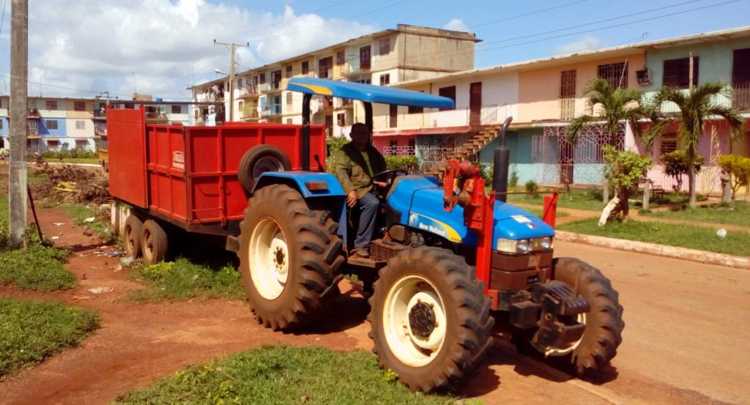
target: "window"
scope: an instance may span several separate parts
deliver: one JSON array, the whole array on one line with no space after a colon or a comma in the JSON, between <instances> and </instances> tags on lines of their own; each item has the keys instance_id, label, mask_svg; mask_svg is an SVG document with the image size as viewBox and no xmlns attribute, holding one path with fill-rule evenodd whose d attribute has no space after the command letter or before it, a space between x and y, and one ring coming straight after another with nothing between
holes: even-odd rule
<instances>
[{"instance_id":1,"label":"window","mask_svg":"<svg viewBox=\"0 0 750 405\"><path fill-rule=\"evenodd\" d=\"M293 103L293 93L291 92L287 92L286 97L286 104L288 105L292 105Z\"/></svg>"},{"instance_id":2,"label":"window","mask_svg":"<svg viewBox=\"0 0 750 405\"><path fill-rule=\"evenodd\" d=\"M738 109L744 110L750 108L750 48L734 50L733 55L732 87L733 89L733 106Z\"/></svg>"},{"instance_id":3,"label":"window","mask_svg":"<svg viewBox=\"0 0 750 405\"><path fill-rule=\"evenodd\" d=\"M397 127L398 107L398 105L391 104L390 106L389 104L389 128L393 128Z\"/></svg>"},{"instance_id":4,"label":"window","mask_svg":"<svg viewBox=\"0 0 750 405\"><path fill-rule=\"evenodd\" d=\"M279 89L282 77L282 73L281 70L276 71L272 72L272 87L275 89Z\"/></svg>"},{"instance_id":5,"label":"window","mask_svg":"<svg viewBox=\"0 0 750 405\"><path fill-rule=\"evenodd\" d=\"M56 150L59 148L60 144L59 140L46 140L47 148L52 150Z\"/></svg>"},{"instance_id":6,"label":"window","mask_svg":"<svg viewBox=\"0 0 750 405\"><path fill-rule=\"evenodd\" d=\"M293 119L291 118L287 118L286 120L286 124L291 124L289 125L293 124Z\"/></svg>"},{"instance_id":7,"label":"window","mask_svg":"<svg viewBox=\"0 0 750 405\"><path fill-rule=\"evenodd\" d=\"M78 130L83 130L86 128L85 121L81 120L76 120L75 123L75 128Z\"/></svg>"},{"instance_id":8,"label":"window","mask_svg":"<svg viewBox=\"0 0 750 405\"><path fill-rule=\"evenodd\" d=\"M52 129L57 130L58 128L58 124L57 120L45 120L45 127L48 129Z\"/></svg>"},{"instance_id":9,"label":"window","mask_svg":"<svg viewBox=\"0 0 750 405\"><path fill-rule=\"evenodd\" d=\"M576 85L576 70L561 71L560 99L561 97L561 120L572 120L575 116L575 107Z\"/></svg>"},{"instance_id":10,"label":"window","mask_svg":"<svg viewBox=\"0 0 750 405\"><path fill-rule=\"evenodd\" d=\"M661 136L661 142L660 151L662 155L673 152L673 151L677 150L678 144L677 139L677 135L674 133L668 133Z\"/></svg>"},{"instance_id":11,"label":"window","mask_svg":"<svg viewBox=\"0 0 750 405\"><path fill-rule=\"evenodd\" d=\"M3 129L4 125L4 119L0 119L0 129Z\"/></svg>"},{"instance_id":12,"label":"window","mask_svg":"<svg viewBox=\"0 0 750 405\"><path fill-rule=\"evenodd\" d=\"M337 124L339 127L343 127L346 126L346 114L342 112L337 114Z\"/></svg>"},{"instance_id":13,"label":"window","mask_svg":"<svg viewBox=\"0 0 750 405\"><path fill-rule=\"evenodd\" d=\"M690 87L690 57L685 58L666 60L663 63L663 85L668 87L681 88L686 88ZM698 81L699 65L699 57L693 57L693 85L697 85Z\"/></svg>"},{"instance_id":14,"label":"window","mask_svg":"<svg viewBox=\"0 0 750 405\"><path fill-rule=\"evenodd\" d=\"M180 105L171 105L170 109L172 114L181 114L182 112L182 106Z\"/></svg>"},{"instance_id":15,"label":"window","mask_svg":"<svg viewBox=\"0 0 750 405\"><path fill-rule=\"evenodd\" d=\"M381 74L380 77L380 84L381 86L385 86L390 84L390 75L388 74Z\"/></svg>"},{"instance_id":16,"label":"window","mask_svg":"<svg viewBox=\"0 0 750 405\"><path fill-rule=\"evenodd\" d=\"M309 61L303 61L301 64L301 71L303 75L305 75L309 73Z\"/></svg>"},{"instance_id":17,"label":"window","mask_svg":"<svg viewBox=\"0 0 750 405\"><path fill-rule=\"evenodd\" d=\"M57 110L58 108L58 104L56 100L46 100L45 103L45 109L50 110Z\"/></svg>"},{"instance_id":18,"label":"window","mask_svg":"<svg viewBox=\"0 0 750 405\"><path fill-rule=\"evenodd\" d=\"M240 113L242 113L244 109L244 103L241 99L238 103L238 111L239 109Z\"/></svg>"},{"instance_id":19,"label":"window","mask_svg":"<svg viewBox=\"0 0 750 405\"><path fill-rule=\"evenodd\" d=\"M77 111L84 111L86 110L85 103L86 102L80 101L75 101L74 104L74 110Z\"/></svg>"},{"instance_id":20,"label":"window","mask_svg":"<svg viewBox=\"0 0 750 405\"><path fill-rule=\"evenodd\" d=\"M390 38L384 38L379 40L378 44L379 54L382 55L387 55L391 50L391 43Z\"/></svg>"},{"instance_id":21,"label":"window","mask_svg":"<svg viewBox=\"0 0 750 405\"><path fill-rule=\"evenodd\" d=\"M336 53L336 63L337 65L341 65L345 64L345 51L343 50L341 50Z\"/></svg>"},{"instance_id":22,"label":"window","mask_svg":"<svg viewBox=\"0 0 750 405\"><path fill-rule=\"evenodd\" d=\"M365 70L369 70L371 67L371 48L369 45L364 47L360 48L360 69Z\"/></svg>"},{"instance_id":23,"label":"window","mask_svg":"<svg viewBox=\"0 0 750 405\"><path fill-rule=\"evenodd\" d=\"M266 82L266 74L267 73L263 72L258 75L258 83L263 84L267 83Z\"/></svg>"},{"instance_id":24,"label":"window","mask_svg":"<svg viewBox=\"0 0 750 405\"><path fill-rule=\"evenodd\" d=\"M408 114L416 114L423 113L423 107L419 107L409 106L408 109Z\"/></svg>"},{"instance_id":25,"label":"window","mask_svg":"<svg viewBox=\"0 0 750 405\"><path fill-rule=\"evenodd\" d=\"M615 88L619 87L623 88L627 88L628 84L628 79L627 64L623 62L620 63L606 64L598 66L598 78L607 80L611 87Z\"/></svg>"},{"instance_id":26,"label":"window","mask_svg":"<svg viewBox=\"0 0 750 405\"><path fill-rule=\"evenodd\" d=\"M390 148L395 149L398 147L398 141L394 139L391 139L389 142L389 144Z\"/></svg>"},{"instance_id":27,"label":"window","mask_svg":"<svg viewBox=\"0 0 750 405\"><path fill-rule=\"evenodd\" d=\"M408 142L408 145L410 149L412 154L414 154L415 143L415 139L414 138L410 138Z\"/></svg>"},{"instance_id":28,"label":"window","mask_svg":"<svg viewBox=\"0 0 750 405\"><path fill-rule=\"evenodd\" d=\"M329 78L329 71L332 67L333 61L332 57L328 57L326 58L320 59L318 63L318 70L319 68L318 76L321 78Z\"/></svg>"},{"instance_id":29,"label":"window","mask_svg":"<svg viewBox=\"0 0 750 405\"><path fill-rule=\"evenodd\" d=\"M288 78L292 77L293 73L293 66L291 65L287 65L285 68L285 74L287 78Z\"/></svg>"},{"instance_id":30,"label":"window","mask_svg":"<svg viewBox=\"0 0 750 405\"><path fill-rule=\"evenodd\" d=\"M439 89L439 95L443 97L446 97L452 99L455 104L456 96L456 88L455 86L451 86L449 87L444 87ZM452 108L441 108L441 110L450 110L454 108Z\"/></svg>"},{"instance_id":31,"label":"window","mask_svg":"<svg viewBox=\"0 0 750 405\"><path fill-rule=\"evenodd\" d=\"M88 146L88 141L86 140L76 140L75 143L75 148L78 149L86 149Z\"/></svg>"},{"instance_id":32,"label":"window","mask_svg":"<svg viewBox=\"0 0 750 405\"><path fill-rule=\"evenodd\" d=\"M237 88L242 88L243 86L243 79L241 78L240 77L237 81Z\"/></svg>"}]
</instances>

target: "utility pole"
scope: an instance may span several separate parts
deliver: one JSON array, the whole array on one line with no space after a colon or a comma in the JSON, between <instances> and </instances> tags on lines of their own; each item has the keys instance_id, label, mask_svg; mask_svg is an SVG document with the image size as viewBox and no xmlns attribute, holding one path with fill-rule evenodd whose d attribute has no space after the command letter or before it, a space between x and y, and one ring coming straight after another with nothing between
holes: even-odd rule
<instances>
[{"instance_id":1,"label":"utility pole","mask_svg":"<svg viewBox=\"0 0 750 405\"><path fill-rule=\"evenodd\" d=\"M239 47L249 47L249 42L242 44L221 42L214 39L214 46L219 45L228 47L230 54L229 74L228 80L229 102L229 112L228 121L234 121L234 116L233 114L234 110L234 95L233 91L234 89L236 48Z\"/></svg>"},{"instance_id":2,"label":"utility pole","mask_svg":"<svg viewBox=\"0 0 750 405\"><path fill-rule=\"evenodd\" d=\"M27 215L27 176L26 153L28 103L27 105L28 87L28 0L12 0L11 11L11 78L10 101L10 140L9 191L10 243L12 247L19 247L23 244L26 227Z\"/></svg>"}]
</instances>

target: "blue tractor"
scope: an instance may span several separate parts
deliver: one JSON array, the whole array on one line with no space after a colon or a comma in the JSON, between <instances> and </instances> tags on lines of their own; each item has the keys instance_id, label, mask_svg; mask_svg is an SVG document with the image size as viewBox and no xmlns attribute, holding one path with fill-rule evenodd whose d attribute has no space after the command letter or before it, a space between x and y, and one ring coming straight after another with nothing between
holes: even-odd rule
<instances>
[{"instance_id":1,"label":"blue tractor","mask_svg":"<svg viewBox=\"0 0 750 405\"><path fill-rule=\"evenodd\" d=\"M382 367L395 371L401 381L413 390L430 391L461 380L480 362L498 330L512 331L513 339L520 349L536 352L545 357L565 358L577 374L599 373L616 354L624 325L617 292L599 270L575 258L553 258L554 228L530 213L505 202L507 192L508 150L501 146L495 153L493 192L488 195L478 168L465 162L447 162L441 179L391 170L375 175L375 179L387 185L378 190L382 208L379 231L370 248L370 258L348 257L350 233L344 190L333 173L285 170L279 156L271 154L258 159L259 165L250 167L253 184L239 238L240 270L251 307L260 323L275 330L290 330L306 323L327 297L336 293L338 280L348 272L357 272L365 283L371 309L368 318L376 354ZM367 125L372 129L372 103L432 108L453 107L453 100L412 91L354 83L308 78L291 78L286 89L303 93L303 136L301 147L302 167L309 170L309 142L305 142L304 133L309 126L312 96L336 97L363 102Z\"/></svg>"}]
</instances>

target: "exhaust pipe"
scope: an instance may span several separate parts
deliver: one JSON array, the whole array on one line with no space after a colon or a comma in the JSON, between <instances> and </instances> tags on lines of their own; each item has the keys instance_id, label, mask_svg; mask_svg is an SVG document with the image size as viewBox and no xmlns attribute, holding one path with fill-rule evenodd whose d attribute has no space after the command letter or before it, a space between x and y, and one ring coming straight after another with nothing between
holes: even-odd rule
<instances>
[{"instance_id":1,"label":"exhaust pipe","mask_svg":"<svg viewBox=\"0 0 750 405\"><path fill-rule=\"evenodd\" d=\"M502 126L499 130L500 144L498 148L494 151L493 162L493 189L497 201L507 202L508 177L509 177L510 152L506 145L506 136L507 130L512 121L512 117L507 117Z\"/></svg>"}]
</instances>

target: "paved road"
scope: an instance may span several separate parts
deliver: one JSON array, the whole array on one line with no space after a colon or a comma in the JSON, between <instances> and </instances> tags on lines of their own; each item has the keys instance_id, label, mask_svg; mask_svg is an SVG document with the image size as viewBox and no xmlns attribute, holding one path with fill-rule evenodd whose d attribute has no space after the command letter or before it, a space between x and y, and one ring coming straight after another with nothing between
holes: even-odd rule
<instances>
[{"instance_id":1,"label":"paved road","mask_svg":"<svg viewBox=\"0 0 750 405\"><path fill-rule=\"evenodd\" d=\"M597 385L575 379L535 361L519 357L508 347L501 345L490 360L490 367L469 384L469 389L489 403L506 403L513 400L522 400L526 403L642 403L646 404L669 403L750 403L750 271L618 251L578 244L559 242L556 247L559 255L579 257L599 267L609 277L620 294L626 324L623 343L613 363L617 373L611 380Z\"/></svg>"}]
</instances>

